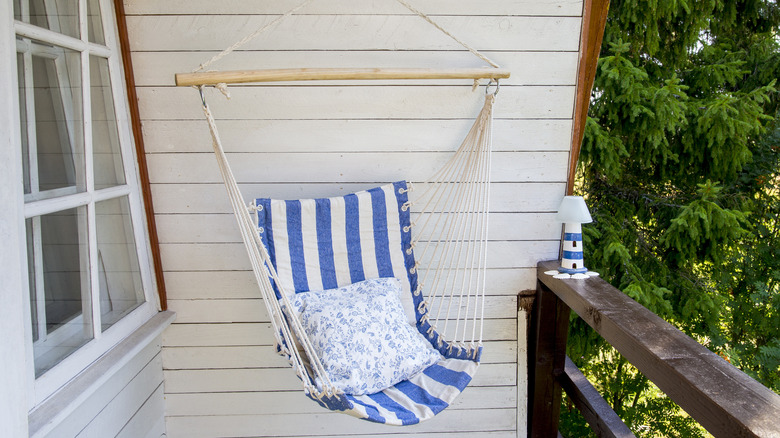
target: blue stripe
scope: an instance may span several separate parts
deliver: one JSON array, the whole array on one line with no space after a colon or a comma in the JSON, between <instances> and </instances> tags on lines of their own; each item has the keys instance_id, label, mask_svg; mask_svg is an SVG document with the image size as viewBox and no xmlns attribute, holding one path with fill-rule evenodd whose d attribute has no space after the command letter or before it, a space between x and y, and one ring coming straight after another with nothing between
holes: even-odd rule
<instances>
[{"instance_id":1,"label":"blue stripe","mask_svg":"<svg viewBox=\"0 0 780 438\"><path fill-rule=\"evenodd\" d=\"M294 288L296 293L309 290L304 253L301 212L301 205L300 201L294 200L285 201L286 209L287 233L289 241L288 244L290 255Z\"/></svg>"},{"instance_id":2,"label":"blue stripe","mask_svg":"<svg viewBox=\"0 0 780 438\"><path fill-rule=\"evenodd\" d=\"M394 276L389 245L387 213L387 209L385 199L385 192L381 188L369 189L372 205L375 254L379 277L392 277Z\"/></svg>"},{"instance_id":3,"label":"blue stripe","mask_svg":"<svg viewBox=\"0 0 780 438\"><path fill-rule=\"evenodd\" d=\"M582 251L563 251L563 257L564 259L575 260L580 260L584 258L583 253Z\"/></svg>"},{"instance_id":4,"label":"blue stripe","mask_svg":"<svg viewBox=\"0 0 780 438\"><path fill-rule=\"evenodd\" d=\"M564 233L564 240L571 241L582 241L582 234L580 233Z\"/></svg>"},{"instance_id":5,"label":"blue stripe","mask_svg":"<svg viewBox=\"0 0 780 438\"><path fill-rule=\"evenodd\" d=\"M347 395L342 394L340 395L335 395L325 396L318 398L309 392L307 391L304 393L311 399L315 401L325 408L335 411L349 411L353 409L353 405Z\"/></svg>"},{"instance_id":6,"label":"blue stripe","mask_svg":"<svg viewBox=\"0 0 780 438\"><path fill-rule=\"evenodd\" d=\"M332 232L332 220L330 203L330 199L316 199L316 212L317 242L319 257L320 272L323 286L323 289L332 289L338 287L335 269L334 258Z\"/></svg>"},{"instance_id":7,"label":"blue stripe","mask_svg":"<svg viewBox=\"0 0 780 438\"><path fill-rule=\"evenodd\" d=\"M435 364L424 370L424 374L440 383L456 387L459 391L463 391L473 377L465 372L454 371L439 365Z\"/></svg>"},{"instance_id":8,"label":"blue stripe","mask_svg":"<svg viewBox=\"0 0 780 438\"><path fill-rule=\"evenodd\" d=\"M432 395L422 388L406 380L395 385L396 388L402 392L413 401L418 404L426 406L436 414L440 412L448 406L448 403Z\"/></svg>"},{"instance_id":9,"label":"blue stripe","mask_svg":"<svg viewBox=\"0 0 780 438\"><path fill-rule=\"evenodd\" d=\"M344 197L346 225L345 231L347 244L348 260L351 282L354 283L365 280L365 276L362 264L362 252L360 244L360 233L359 202L356 194L351 194Z\"/></svg>"},{"instance_id":10,"label":"blue stripe","mask_svg":"<svg viewBox=\"0 0 780 438\"><path fill-rule=\"evenodd\" d=\"M384 408L394 413L401 421L403 425L415 424L419 422L419 418L410 411L398 403L382 392L373 393L367 396Z\"/></svg>"}]
</instances>

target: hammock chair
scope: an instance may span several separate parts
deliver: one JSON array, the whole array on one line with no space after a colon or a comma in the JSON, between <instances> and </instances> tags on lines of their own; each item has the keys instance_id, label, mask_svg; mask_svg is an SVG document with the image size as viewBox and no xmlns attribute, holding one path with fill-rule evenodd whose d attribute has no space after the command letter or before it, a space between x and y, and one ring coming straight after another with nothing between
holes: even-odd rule
<instances>
[{"instance_id":1,"label":"hammock chair","mask_svg":"<svg viewBox=\"0 0 780 438\"><path fill-rule=\"evenodd\" d=\"M308 397L324 407L375 422L406 426L431 418L449 405L469 384L478 367L482 351L482 342L490 180L490 156L493 102L498 91L498 78L509 77L508 71L494 68L446 70L384 69L316 69L194 73L177 75L177 84L198 86L212 137L214 150L253 270L276 336L277 350L288 357ZM411 184L401 181L340 197L291 200L258 198L247 207L223 149L216 123L203 94L203 85L212 85L224 91L224 83L284 80L351 79L397 79L403 78L489 78L483 106L464 140L445 166L426 182ZM230 52L312 0L308 0L225 51ZM403 0L397 0L444 32L452 36ZM225 55L224 51L197 70Z\"/></svg>"}]
</instances>

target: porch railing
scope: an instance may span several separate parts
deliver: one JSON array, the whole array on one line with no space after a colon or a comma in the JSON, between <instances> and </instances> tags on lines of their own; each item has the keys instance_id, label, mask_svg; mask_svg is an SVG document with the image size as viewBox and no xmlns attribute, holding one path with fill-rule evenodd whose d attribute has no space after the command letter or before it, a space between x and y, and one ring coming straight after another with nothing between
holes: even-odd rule
<instances>
[{"instance_id":1,"label":"porch railing","mask_svg":"<svg viewBox=\"0 0 780 438\"><path fill-rule=\"evenodd\" d=\"M566 355L569 315L572 310L692 417L716 437L780 437L780 397L600 278L590 278L586 280L559 280L543 273L558 267L558 261L539 262L537 278L537 295L532 313L529 346L529 411L528 431L530 437L557 437L562 390L566 392L598 436L611 437L634 436Z\"/></svg>"}]
</instances>

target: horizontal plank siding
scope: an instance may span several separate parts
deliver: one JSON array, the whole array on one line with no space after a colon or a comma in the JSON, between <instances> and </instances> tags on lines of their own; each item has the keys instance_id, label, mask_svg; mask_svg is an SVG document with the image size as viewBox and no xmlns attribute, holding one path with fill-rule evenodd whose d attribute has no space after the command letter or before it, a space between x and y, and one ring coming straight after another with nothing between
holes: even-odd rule
<instances>
[{"instance_id":1,"label":"horizontal plank siding","mask_svg":"<svg viewBox=\"0 0 780 438\"><path fill-rule=\"evenodd\" d=\"M125 0L136 82L169 305L178 317L162 338L166 429L169 437L253 436L364 437L397 434L409 437L516 437L526 426L518 417L518 352L526 350L526 339L518 339L517 292L534 287L536 262L557 257L561 228L553 219L566 188L583 2L579 0L411 1L419 9L513 74L501 82L494 109L492 177L483 364L469 387L450 408L429 422L406 428L387 428L329 412L302 396L299 381L273 349L273 334L217 168L198 93L189 87L174 87L174 74L190 71L229 45L300 3L296 0L268 2L186 0ZM230 101L211 88L204 91L246 203L257 197L289 199L340 196L403 178L416 184L429 178L457 149L484 102L484 86L472 91L471 80L414 80L292 82L230 85ZM438 69L487 67L485 63L394 0L320 0L312 2L207 70L318 68L413 68Z\"/></svg>"},{"instance_id":2,"label":"horizontal plank siding","mask_svg":"<svg viewBox=\"0 0 780 438\"><path fill-rule=\"evenodd\" d=\"M316 86L304 87L286 87L278 85L262 86L232 86L231 99L227 101L218 91L206 90L205 95L216 121L251 118L265 120L275 119L358 120L383 118L392 119L429 118L473 120L483 103L481 95L471 91L470 82L459 86L383 86L355 85L343 87ZM496 118L556 119L571 119L573 111L574 86L525 86L521 87L502 87L495 105ZM157 120L203 119L199 93L188 87L148 87L138 89L139 106L142 112ZM258 102L286 102L285 105L257 105ZM430 102L437 102L436 106L431 108Z\"/></svg>"},{"instance_id":3,"label":"horizontal plank siding","mask_svg":"<svg viewBox=\"0 0 780 438\"><path fill-rule=\"evenodd\" d=\"M368 15L300 15L292 16L276 25L273 32L268 32L244 45L241 50L343 50L346 45L352 50L464 50L461 46L439 31L414 16L372 14ZM131 34L131 47L133 51L186 51L221 50L272 21L277 17L264 15L180 15L176 16L160 16L128 17L128 29ZM580 17L492 16L441 16L436 21L444 28L457 29L462 38L468 37L468 44L481 50L538 51L578 51L580 23Z\"/></svg>"},{"instance_id":4,"label":"horizontal plank siding","mask_svg":"<svg viewBox=\"0 0 780 438\"><path fill-rule=\"evenodd\" d=\"M145 404L137 411L133 417L122 429L116 438L159 438L166 436L164 416L158 414L165 411L165 407L164 388L162 383L149 398Z\"/></svg>"},{"instance_id":5,"label":"horizontal plank siding","mask_svg":"<svg viewBox=\"0 0 780 438\"><path fill-rule=\"evenodd\" d=\"M195 438L204 437L223 436L225 428L229 428L240 436L263 436L267 437L297 435L315 435L339 430L344 431L341 436L348 436L354 434L372 434L378 436L399 433L398 428L368 422L337 413L330 412L314 414L259 415L167 417L168 432L174 436L183 436ZM488 425L493 430L504 430L515 431L516 425L515 409L475 409L465 416L460 410L445 411L427 422L405 427L401 432L412 433L421 433L439 431L446 429L461 431L481 431ZM472 419L479 418L479 422Z\"/></svg>"},{"instance_id":6,"label":"horizontal plank siding","mask_svg":"<svg viewBox=\"0 0 780 438\"><path fill-rule=\"evenodd\" d=\"M514 430L500 431L474 432L435 432L431 431L420 433L406 431L404 434L404 430L394 432L394 436L400 436L404 438L428 438L432 437L461 438L516 438L516 433ZM369 435L361 434L351 435L350 438L376 438L374 434ZM316 435L320 438L340 438L344 435ZM290 436L290 438L304 438L304 436ZM306 438L311 437L308 434Z\"/></svg>"},{"instance_id":7,"label":"horizontal plank siding","mask_svg":"<svg viewBox=\"0 0 780 438\"><path fill-rule=\"evenodd\" d=\"M198 322L217 323L227 323L270 322L266 312L264 304L261 299L246 299L242 300L223 299L219 300L170 300L169 305L177 314L177 324ZM498 319L513 318L516 311L516 296L486 296L484 306L487 319ZM456 313L458 309L452 308L452 315Z\"/></svg>"},{"instance_id":8,"label":"horizontal plank siding","mask_svg":"<svg viewBox=\"0 0 780 438\"><path fill-rule=\"evenodd\" d=\"M245 392L211 393L193 393L171 394L167 396L167 404L166 415L171 416L207 415L247 415L270 414L283 414L290 411L292 406L301 413L322 413L323 409L319 405L309 402L306 396L299 391L283 391L271 393ZM468 388L448 409L458 410L485 409L501 409L512 408L516 406L516 395L512 386L498 386L496 387L480 387Z\"/></svg>"},{"instance_id":9,"label":"horizontal plank siding","mask_svg":"<svg viewBox=\"0 0 780 438\"><path fill-rule=\"evenodd\" d=\"M210 369L188 370L164 370L166 393L197 393L248 392L283 391L301 391L301 382L288 368L243 368L241 369ZM497 386L515 386L517 381L516 370L516 364L487 364L481 365L471 384L474 387Z\"/></svg>"},{"instance_id":10,"label":"horizontal plank siding","mask_svg":"<svg viewBox=\"0 0 780 438\"><path fill-rule=\"evenodd\" d=\"M454 2L450 0L428 0L412 4L417 8L430 16L447 15L493 15L504 16L511 15L534 16L580 16L582 11L582 1L574 0L549 0L486 2L482 3L466 2ZM243 0L224 0L217 2L209 0L169 0L162 2L155 0L134 0L125 7L128 15L188 15L281 14L300 4L301 0L279 0L272 2L262 2L248 3ZM298 12L299 15L314 14L336 14L345 15L378 14L399 14L408 15L413 14L397 2L384 0L365 0L357 3L352 0L332 0L325 2L313 2Z\"/></svg>"},{"instance_id":11,"label":"horizontal plank siding","mask_svg":"<svg viewBox=\"0 0 780 438\"><path fill-rule=\"evenodd\" d=\"M197 213L231 213L230 206L223 184L191 182L186 184L157 184L152 186L152 193L155 200L155 210L158 214ZM558 183L496 183L491 186L490 210L494 212L529 213L545 212L550 213L556 212L565 190L565 182ZM314 184L308 183L286 184L239 184L247 204L257 197L268 197L280 199L293 199L338 196L369 188L384 182L376 181L371 183L331 184Z\"/></svg>"},{"instance_id":12,"label":"horizontal plank siding","mask_svg":"<svg viewBox=\"0 0 780 438\"><path fill-rule=\"evenodd\" d=\"M158 357L134 378L134 387L128 388L120 393L105 406L98 417L91 421L76 437L81 438L99 438L117 436L143 406L148 403L154 403L158 401L149 396L163 397L157 390L163 386L160 360ZM151 413L142 420L153 424L160 412L150 412Z\"/></svg>"},{"instance_id":13,"label":"horizontal plank siding","mask_svg":"<svg viewBox=\"0 0 780 438\"><path fill-rule=\"evenodd\" d=\"M251 266L242 243L220 243L216 244L163 244L159 246L165 261L167 259L166 268L173 271L244 270L250 270ZM558 241L494 241L487 244L488 250L492 256L488 258L488 268L518 268L531 266L540 260L556 258L558 251Z\"/></svg>"},{"instance_id":14,"label":"horizontal plank siding","mask_svg":"<svg viewBox=\"0 0 780 438\"><path fill-rule=\"evenodd\" d=\"M313 152L343 153L348 152L398 152L451 151L458 146L470 128L470 121L456 120L423 120L407 119L402 122L404 129L394 129L400 121L392 120L246 120L219 120L219 126L223 145L228 153L251 152L288 153ZM493 147L495 151L516 151L539 152L568 151L571 120L563 119L496 119L493 125ZM202 120L148 120L143 123L147 153L169 153L212 152L212 145L208 128ZM311 131L317 132L316 136L309 135Z\"/></svg>"},{"instance_id":15,"label":"horizontal plank siding","mask_svg":"<svg viewBox=\"0 0 780 438\"><path fill-rule=\"evenodd\" d=\"M160 406L154 398L156 389L162 385L163 381L161 346L161 340L159 336L156 341L151 343L112 376L110 380L84 402L64 421L55 427L47 436L53 438L59 437L92 436L106 437L118 435L123 426L128 423L137 411L147 406ZM151 407L143 420L147 422L162 418L162 411ZM162 401L162 394L158 394L160 401Z\"/></svg>"},{"instance_id":16,"label":"horizontal plank siding","mask_svg":"<svg viewBox=\"0 0 780 438\"><path fill-rule=\"evenodd\" d=\"M285 368L289 366L287 359L277 354L275 346L229 346L225 347L176 347L166 348L163 357L163 363L166 369L238 369L255 367L260 368ZM499 363L515 363L517 353L515 341L497 341L493 342L485 342L482 359L484 364Z\"/></svg>"},{"instance_id":17,"label":"horizontal plank siding","mask_svg":"<svg viewBox=\"0 0 780 438\"><path fill-rule=\"evenodd\" d=\"M274 341L270 323L253 322L253 323L210 324L192 323L179 323L167 330L163 338L163 345L167 347L215 347L269 345L273 345ZM517 331L516 319L489 319L484 321L485 327L485 341L510 341L515 339L513 332Z\"/></svg>"},{"instance_id":18,"label":"horizontal plank siding","mask_svg":"<svg viewBox=\"0 0 780 438\"><path fill-rule=\"evenodd\" d=\"M161 243L242 243L239 230L237 229L234 214L224 214L178 214L161 216L157 222L158 232ZM560 227L555 226L554 213L531 213L521 216L511 213L491 213L489 218L490 224L488 239L492 241L517 241L560 240Z\"/></svg>"},{"instance_id":19,"label":"horizontal plank siding","mask_svg":"<svg viewBox=\"0 0 780 438\"><path fill-rule=\"evenodd\" d=\"M396 181L406 178L422 180L444 166L453 152L427 152L403 153L380 152L376 153L267 153L260 156L255 153L228 154L228 160L234 163L231 167L236 178L247 183L282 183L301 182L301 175L292 173L286 168L292 158L297 166L312 170L306 174L306 183L351 182L373 180ZM568 152L494 152L492 162L492 177L495 182L564 182L554 179L567 170ZM185 154L154 154L148 159L150 171L155 178L150 182L160 184L179 184L191 181L199 181L203 183L220 183L222 179L212 153L193 153ZM346 176L340 169L355 168L360 170Z\"/></svg>"},{"instance_id":20,"label":"horizontal plank siding","mask_svg":"<svg viewBox=\"0 0 780 438\"><path fill-rule=\"evenodd\" d=\"M258 299L259 292L252 272L248 271L169 271L165 273L166 283L169 288L169 300L206 300L229 299ZM529 279L535 278L535 268L488 269L486 274L488 283L490 287L487 292L493 295L509 295L513 296L517 294L519 285L528 284Z\"/></svg>"}]
</instances>

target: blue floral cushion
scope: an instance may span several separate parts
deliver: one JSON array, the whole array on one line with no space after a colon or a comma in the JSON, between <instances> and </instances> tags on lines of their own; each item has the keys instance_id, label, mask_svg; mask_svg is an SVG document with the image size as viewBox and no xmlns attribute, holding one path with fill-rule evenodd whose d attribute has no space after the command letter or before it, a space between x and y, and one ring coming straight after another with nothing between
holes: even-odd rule
<instances>
[{"instance_id":1,"label":"blue floral cushion","mask_svg":"<svg viewBox=\"0 0 780 438\"><path fill-rule=\"evenodd\" d=\"M407 321L400 301L401 285L396 278L378 278L355 283L341 288L314 292L297 293L291 303L299 314L301 322L333 385L347 394L358 395L375 393L408 379L441 359L440 353L431 347Z\"/></svg>"}]
</instances>

